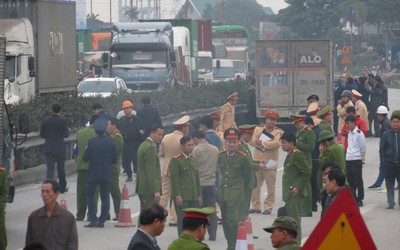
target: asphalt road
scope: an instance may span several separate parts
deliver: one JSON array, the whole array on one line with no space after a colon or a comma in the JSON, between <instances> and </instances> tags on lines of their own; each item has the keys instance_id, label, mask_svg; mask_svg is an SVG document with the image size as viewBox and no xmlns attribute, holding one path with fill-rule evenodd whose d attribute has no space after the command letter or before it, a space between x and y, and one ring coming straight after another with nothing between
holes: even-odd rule
<instances>
[{"instance_id":1,"label":"asphalt road","mask_svg":"<svg viewBox=\"0 0 400 250\"><path fill-rule=\"evenodd\" d=\"M365 192L364 207L359 209L378 249L397 249L396 244L400 243L400 210L398 206L391 210L386 210L386 193L376 190L368 190L368 186L373 184L378 174L379 158L379 138L367 138L367 156L363 171ZM8 250L23 249L25 236L27 219L32 211L42 206L40 195L40 183L35 183L17 187L14 203L8 205L6 210L8 243ZM84 228L85 222L77 222L79 238L79 249L88 250L96 249L113 250L126 249L132 236L138 228L114 228L115 222L107 222L104 229L94 229ZM260 238L254 240L255 249L272 249L268 233L264 232L262 228L271 224L276 217L276 208L271 215L251 215L253 234ZM76 174L68 177L69 192L60 195L59 199L66 199L69 211L76 214ZM167 225L162 235L157 238L160 249L167 249L169 244L178 237L176 227L171 227ZM303 242L306 240L320 220L320 212L314 212L313 217L302 218ZM218 226L217 241L204 241L212 249L219 250L226 249L226 243L221 226ZM281 195L282 163L287 153L281 152L277 180L277 195L275 208L282 206ZM389 93L390 106L392 110L400 107L400 90L390 88ZM136 225L139 209L139 201L137 196L132 196L129 201L133 221ZM127 183L130 193L134 192L134 183ZM125 183L125 176L120 176L121 188ZM267 190L264 185L262 192L263 195ZM114 217L113 212L110 216Z\"/></svg>"}]
</instances>

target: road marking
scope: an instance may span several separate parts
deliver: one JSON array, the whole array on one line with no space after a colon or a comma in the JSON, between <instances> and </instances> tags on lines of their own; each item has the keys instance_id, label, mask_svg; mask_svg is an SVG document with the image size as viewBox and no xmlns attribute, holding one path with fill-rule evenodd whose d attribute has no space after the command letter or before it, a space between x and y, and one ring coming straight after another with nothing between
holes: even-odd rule
<instances>
[{"instance_id":1,"label":"road marking","mask_svg":"<svg viewBox=\"0 0 400 250\"><path fill-rule=\"evenodd\" d=\"M374 208L378 206L377 204L368 204L364 205L364 206L360 208L360 212L363 216L365 214ZM305 242L306 242L309 237L303 237L301 241L301 245L303 246Z\"/></svg>"}]
</instances>

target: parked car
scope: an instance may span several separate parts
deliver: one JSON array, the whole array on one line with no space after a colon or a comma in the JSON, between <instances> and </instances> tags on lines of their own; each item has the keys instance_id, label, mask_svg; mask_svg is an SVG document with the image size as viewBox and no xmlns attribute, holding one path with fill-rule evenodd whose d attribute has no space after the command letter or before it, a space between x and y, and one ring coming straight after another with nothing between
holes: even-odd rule
<instances>
[{"instance_id":1,"label":"parked car","mask_svg":"<svg viewBox=\"0 0 400 250\"><path fill-rule=\"evenodd\" d=\"M113 78L103 77L95 77L93 78L86 78L82 80L79 84L77 88L78 93L82 96L95 96L99 95L103 97L106 97L110 96L114 93L115 94L125 91L132 94L132 90L127 88L125 82L121 79L117 77Z\"/></svg>"}]
</instances>

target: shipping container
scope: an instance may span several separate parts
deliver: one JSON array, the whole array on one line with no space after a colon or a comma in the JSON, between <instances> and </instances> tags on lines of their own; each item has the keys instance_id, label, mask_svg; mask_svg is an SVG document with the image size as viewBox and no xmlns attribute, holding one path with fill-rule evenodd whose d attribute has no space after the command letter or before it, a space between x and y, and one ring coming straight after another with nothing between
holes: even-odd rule
<instances>
[{"instance_id":1,"label":"shipping container","mask_svg":"<svg viewBox=\"0 0 400 250\"><path fill-rule=\"evenodd\" d=\"M35 89L37 94L52 92L59 92L68 91L76 89L76 74L77 48L75 24L75 2L66 2L54 0L2 0L0 3L0 19L14 19L27 18L31 23L33 28L34 48L34 54L33 54L35 65Z\"/></svg>"},{"instance_id":2,"label":"shipping container","mask_svg":"<svg viewBox=\"0 0 400 250\"><path fill-rule=\"evenodd\" d=\"M196 21L198 24L198 51L212 51L212 25L211 20L196 20Z\"/></svg>"},{"instance_id":3,"label":"shipping container","mask_svg":"<svg viewBox=\"0 0 400 250\"><path fill-rule=\"evenodd\" d=\"M318 95L320 100L321 105L328 104L332 104L332 94L333 58L332 43L328 40L260 40L256 42L256 96L257 116L261 118L261 111L271 108L276 108L279 112L281 117L288 118L292 115L297 114L302 110L306 109L308 104L306 99L309 95L314 94Z\"/></svg>"},{"instance_id":4,"label":"shipping container","mask_svg":"<svg viewBox=\"0 0 400 250\"><path fill-rule=\"evenodd\" d=\"M89 30L80 30L78 31L77 32L77 57L78 61L83 60L85 51L86 52L89 52L91 49L91 33L93 33Z\"/></svg>"}]
</instances>

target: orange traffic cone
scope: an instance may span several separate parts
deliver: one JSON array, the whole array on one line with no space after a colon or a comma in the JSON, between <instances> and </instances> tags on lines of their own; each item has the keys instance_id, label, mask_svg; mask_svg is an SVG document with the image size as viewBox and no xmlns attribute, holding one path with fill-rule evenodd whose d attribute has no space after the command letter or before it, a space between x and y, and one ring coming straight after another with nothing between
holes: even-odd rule
<instances>
[{"instance_id":1,"label":"orange traffic cone","mask_svg":"<svg viewBox=\"0 0 400 250\"><path fill-rule=\"evenodd\" d=\"M342 139L343 141L341 133L338 133L337 136L336 141L338 144L342 144L343 143Z\"/></svg>"},{"instance_id":2,"label":"orange traffic cone","mask_svg":"<svg viewBox=\"0 0 400 250\"><path fill-rule=\"evenodd\" d=\"M247 217L246 221L245 222L246 231L247 235L247 249L250 250L254 250L254 240L252 230L252 226L250 217Z\"/></svg>"},{"instance_id":3,"label":"orange traffic cone","mask_svg":"<svg viewBox=\"0 0 400 250\"><path fill-rule=\"evenodd\" d=\"M243 222L240 222L239 225L238 230L236 243L235 250L247 250L247 245L246 232L246 228Z\"/></svg>"},{"instance_id":4,"label":"orange traffic cone","mask_svg":"<svg viewBox=\"0 0 400 250\"><path fill-rule=\"evenodd\" d=\"M136 226L132 223L131 216L131 212L129 204L129 193L128 189L125 184L122 190L122 195L120 207L118 223L114 226L117 227L134 227Z\"/></svg>"},{"instance_id":5,"label":"orange traffic cone","mask_svg":"<svg viewBox=\"0 0 400 250\"><path fill-rule=\"evenodd\" d=\"M65 199L62 199L60 202L60 207L66 210L67 210L67 203Z\"/></svg>"}]
</instances>

